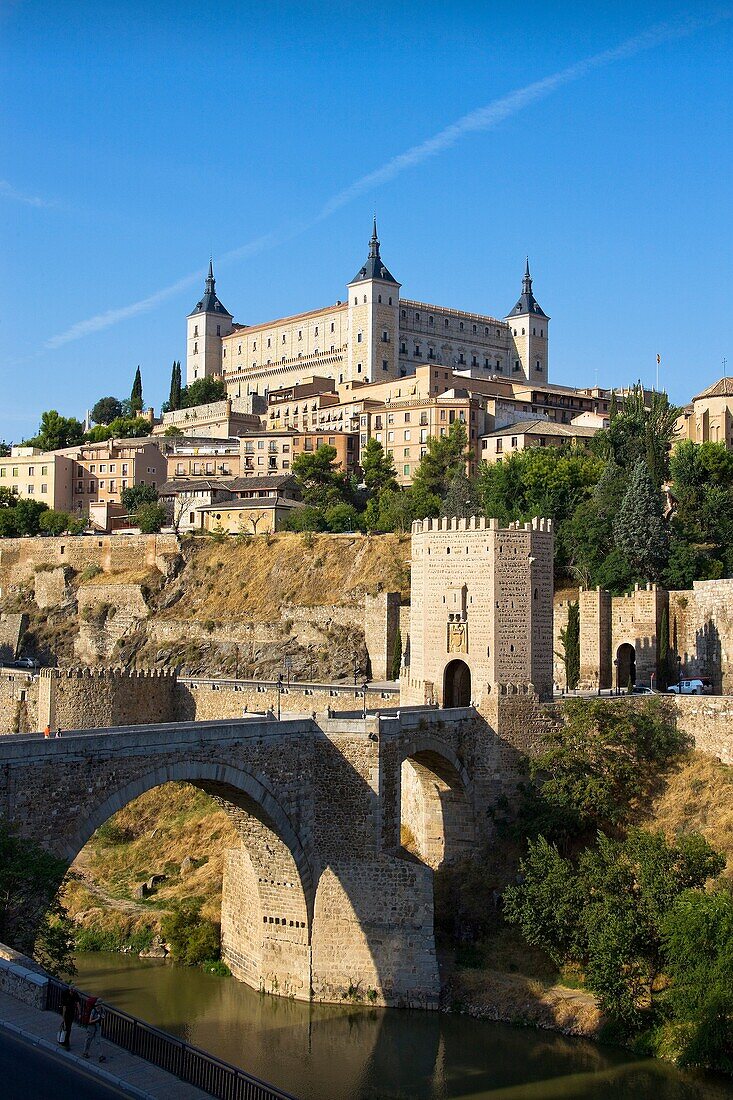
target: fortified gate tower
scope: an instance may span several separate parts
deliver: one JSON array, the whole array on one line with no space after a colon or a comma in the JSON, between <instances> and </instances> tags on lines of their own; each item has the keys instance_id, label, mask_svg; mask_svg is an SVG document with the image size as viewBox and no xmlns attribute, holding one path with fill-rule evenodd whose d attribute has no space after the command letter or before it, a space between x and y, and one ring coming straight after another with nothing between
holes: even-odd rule
<instances>
[{"instance_id":1,"label":"fortified gate tower","mask_svg":"<svg viewBox=\"0 0 733 1100\"><path fill-rule=\"evenodd\" d=\"M439 519L416 520L412 526L412 557L410 629L401 684L401 700L406 704L437 703L444 707L483 706L494 692L533 690L543 699L552 699L553 635L553 539L551 519L540 519L499 529L497 519Z\"/></svg>"}]
</instances>

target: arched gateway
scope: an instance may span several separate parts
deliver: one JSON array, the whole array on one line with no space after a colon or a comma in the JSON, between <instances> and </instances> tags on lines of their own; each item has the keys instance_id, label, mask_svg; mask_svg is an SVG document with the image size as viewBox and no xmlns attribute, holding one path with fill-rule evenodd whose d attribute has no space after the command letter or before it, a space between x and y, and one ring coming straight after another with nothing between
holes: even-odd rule
<instances>
[{"instance_id":1,"label":"arched gateway","mask_svg":"<svg viewBox=\"0 0 733 1100\"><path fill-rule=\"evenodd\" d=\"M457 659L449 662L445 669L444 675L443 698L443 706L447 708L469 706L471 702L471 673L469 667L464 661Z\"/></svg>"}]
</instances>

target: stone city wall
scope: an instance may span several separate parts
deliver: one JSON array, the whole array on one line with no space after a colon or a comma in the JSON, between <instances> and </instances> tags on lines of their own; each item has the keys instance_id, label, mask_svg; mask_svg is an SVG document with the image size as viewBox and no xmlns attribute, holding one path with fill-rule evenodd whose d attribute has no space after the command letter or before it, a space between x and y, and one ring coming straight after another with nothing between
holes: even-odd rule
<instances>
[{"instance_id":1,"label":"stone city wall","mask_svg":"<svg viewBox=\"0 0 733 1100\"><path fill-rule=\"evenodd\" d=\"M682 676L706 676L711 678L715 692L733 693L733 579L695 581L691 592L670 592L670 640L680 659Z\"/></svg>"},{"instance_id":2,"label":"stone city wall","mask_svg":"<svg viewBox=\"0 0 733 1100\"><path fill-rule=\"evenodd\" d=\"M55 566L50 568L37 568L34 575L34 598L39 609L43 610L52 607L57 607L65 603L69 595L69 575L70 571L67 566Z\"/></svg>"},{"instance_id":3,"label":"stone city wall","mask_svg":"<svg viewBox=\"0 0 733 1100\"><path fill-rule=\"evenodd\" d=\"M173 559L178 556L180 549L179 539L174 534L140 535L119 533L112 536L79 535L74 537L64 536L59 537L9 538L0 540L0 596L5 595L8 589L22 584L33 576L38 566L69 566L77 571L90 566L99 566L104 572L155 569L167 575Z\"/></svg>"},{"instance_id":4,"label":"stone city wall","mask_svg":"<svg viewBox=\"0 0 733 1100\"><path fill-rule=\"evenodd\" d=\"M20 613L0 613L0 663L13 660L17 654L20 644L21 638L27 622L26 616Z\"/></svg>"},{"instance_id":5,"label":"stone city wall","mask_svg":"<svg viewBox=\"0 0 733 1100\"><path fill-rule=\"evenodd\" d=\"M0 734L29 733L38 731L41 727L38 726L38 678L21 670L0 670Z\"/></svg>"},{"instance_id":6,"label":"stone city wall","mask_svg":"<svg viewBox=\"0 0 733 1100\"><path fill-rule=\"evenodd\" d=\"M733 765L733 696L678 696L670 696L674 701L678 715L678 721L681 728L695 738L695 747L700 751L716 757L728 765Z\"/></svg>"},{"instance_id":7,"label":"stone city wall","mask_svg":"<svg viewBox=\"0 0 733 1100\"><path fill-rule=\"evenodd\" d=\"M268 711L277 712L278 694L276 681L222 681L188 678L178 681L176 696L176 717L182 721L198 720L202 721L239 718L247 713L256 714ZM329 708L335 713L361 713L363 706L363 691L349 686L337 687L313 684L294 684L284 684L280 693L280 709L282 714L310 715L314 712L325 716ZM399 691L367 691L368 710L395 708L399 706Z\"/></svg>"},{"instance_id":8,"label":"stone city wall","mask_svg":"<svg viewBox=\"0 0 733 1100\"><path fill-rule=\"evenodd\" d=\"M42 669L38 678L38 708L36 728L42 731L48 723L53 730L79 730L140 725L169 722L175 714L175 698L176 676L173 671L156 669L152 670L92 669L86 667L70 669Z\"/></svg>"}]
</instances>

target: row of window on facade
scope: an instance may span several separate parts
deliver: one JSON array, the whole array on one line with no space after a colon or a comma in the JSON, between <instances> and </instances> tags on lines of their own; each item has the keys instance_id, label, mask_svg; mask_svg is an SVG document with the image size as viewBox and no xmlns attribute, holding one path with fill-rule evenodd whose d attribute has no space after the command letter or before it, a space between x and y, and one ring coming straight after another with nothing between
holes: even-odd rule
<instances>
[{"instance_id":1,"label":"row of window on facade","mask_svg":"<svg viewBox=\"0 0 733 1100\"><path fill-rule=\"evenodd\" d=\"M35 477L35 466L30 465L24 471L27 477ZM19 477L19 467L11 467L11 475L14 479ZM40 472L41 476L46 476L48 473L48 466L43 464L40 468ZM7 477L7 467L2 467L0 470L0 477Z\"/></svg>"},{"instance_id":2,"label":"row of window on facade","mask_svg":"<svg viewBox=\"0 0 733 1100\"><path fill-rule=\"evenodd\" d=\"M455 321L455 318L444 317L444 328L450 328ZM421 314L415 311L414 316L415 323L421 323ZM488 337L490 334L490 326L483 325L484 336ZM428 325L434 325L434 315L428 314L427 321ZM472 323L472 335L478 335L478 327L476 323ZM407 310L402 308L401 313L402 320L407 320ZM458 324L459 331L465 331L464 321L460 321ZM500 328L496 328L495 333L496 337L501 337L502 333Z\"/></svg>"}]
</instances>

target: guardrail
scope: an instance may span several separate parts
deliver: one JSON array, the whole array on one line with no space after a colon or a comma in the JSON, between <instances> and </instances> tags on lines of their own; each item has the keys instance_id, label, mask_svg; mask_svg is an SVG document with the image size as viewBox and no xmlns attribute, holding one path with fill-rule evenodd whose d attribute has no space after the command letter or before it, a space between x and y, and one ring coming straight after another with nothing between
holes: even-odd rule
<instances>
[{"instance_id":1,"label":"guardrail","mask_svg":"<svg viewBox=\"0 0 733 1100\"><path fill-rule=\"evenodd\" d=\"M105 1015L102 1027L102 1036L110 1042L151 1063L220 1100L296 1100L293 1096L210 1054L148 1024L142 1020L104 1003ZM60 1013L62 993L69 987L54 979L48 979L46 1010ZM82 999L87 995L80 992Z\"/></svg>"}]
</instances>

